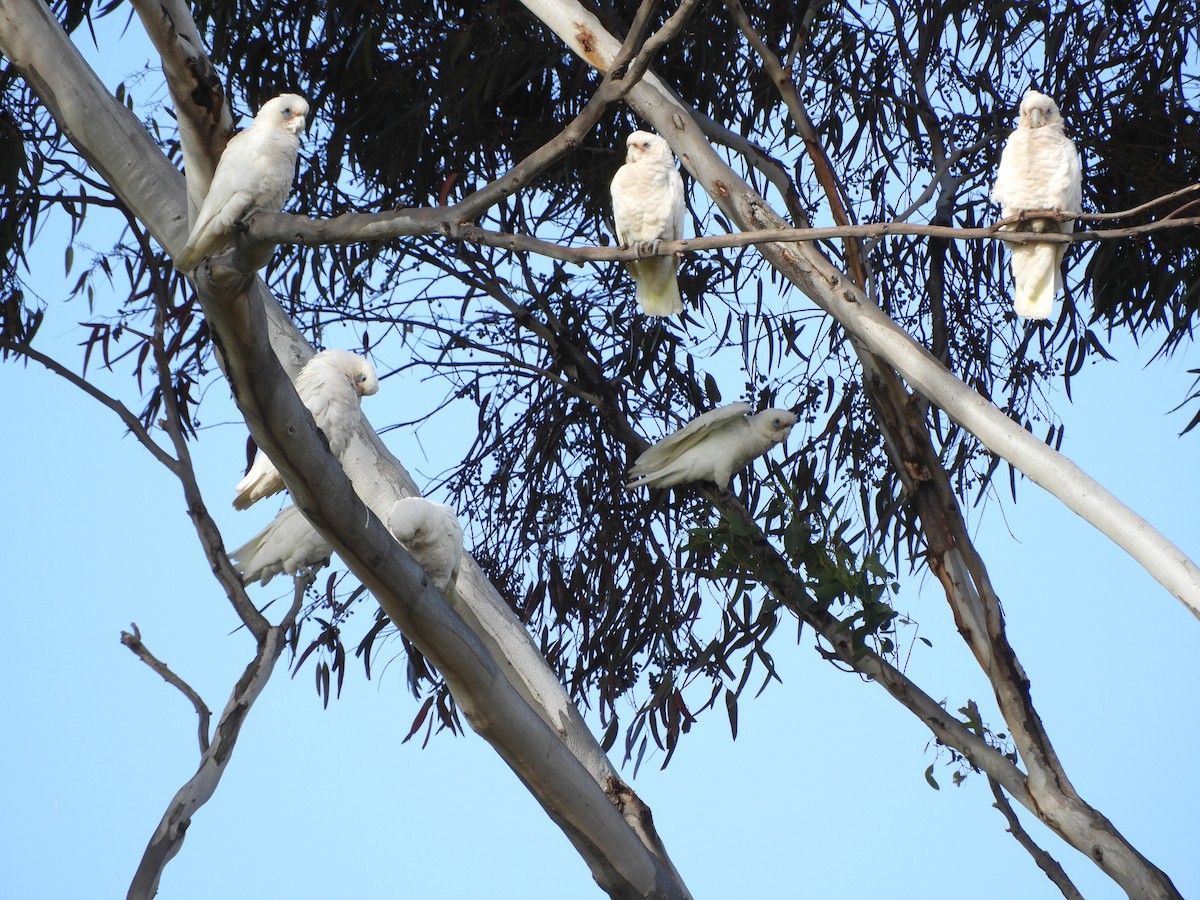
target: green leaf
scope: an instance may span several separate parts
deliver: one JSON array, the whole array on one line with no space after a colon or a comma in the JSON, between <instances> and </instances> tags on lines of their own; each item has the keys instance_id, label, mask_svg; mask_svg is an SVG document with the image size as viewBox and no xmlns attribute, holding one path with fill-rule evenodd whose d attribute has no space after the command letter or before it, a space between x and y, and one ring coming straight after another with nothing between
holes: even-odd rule
<instances>
[{"instance_id":1,"label":"green leaf","mask_svg":"<svg viewBox=\"0 0 1200 900\"><path fill-rule=\"evenodd\" d=\"M925 778L929 785L936 790L940 790L940 786L933 777L933 763L925 770Z\"/></svg>"}]
</instances>

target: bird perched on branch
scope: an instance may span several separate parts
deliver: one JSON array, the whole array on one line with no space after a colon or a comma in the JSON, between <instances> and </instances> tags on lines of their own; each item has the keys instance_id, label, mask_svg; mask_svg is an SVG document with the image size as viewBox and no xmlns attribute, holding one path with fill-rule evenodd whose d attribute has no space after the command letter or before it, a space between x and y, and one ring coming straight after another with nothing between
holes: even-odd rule
<instances>
[{"instance_id":1,"label":"bird perched on branch","mask_svg":"<svg viewBox=\"0 0 1200 900\"><path fill-rule=\"evenodd\" d=\"M615 230L622 246L635 248L641 253L657 252L658 243L682 238L685 212L683 183L670 147L662 137L645 131L635 131L627 137L627 162L619 168L611 184ZM666 316L683 312L683 306L677 280L677 258L655 256L628 262L628 268L635 282L636 298L643 313L650 316Z\"/></svg>"},{"instance_id":2,"label":"bird perched on branch","mask_svg":"<svg viewBox=\"0 0 1200 900\"><path fill-rule=\"evenodd\" d=\"M749 403L740 402L720 407L700 415L681 429L662 439L646 450L629 469L628 491L643 485L650 487L666 487L700 480L711 481L722 487L728 487L733 474L786 438L796 421L796 416L788 410L771 408L751 416Z\"/></svg>"},{"instance_id":3,"label":"bird perched on branch","mask_svg":"<svg viewBox=\"0 0 1200 900\"><path fill-rule=\"evenodd\" d=\"M1006 140L991 198L1002 206L1002 217L1006 217L1033 210L1079 211L1081 204L1081 163L1075 145L1064 133L1064 122L1055 101L1047 95L1031 90L1025 94L1020 107L1018 127ZM1068 245L1051 243L1009 244L1015 285L1014 308L1018 316L1043 320L1051 315L1056 294L1063 288L1061 264ZM1040 233L1073 231L1074 223L1039 218L1005 227L1010 230Z\"/></svg>"},{"instance_id":4,"label":"bird perched on branch","mask_svg":"<svg viewBox=\"0 0 1200 900\"><path fill-rule=\"evenodd\" d=\"M417 497L405 497L396 501L389 516L388 529L425 571L431 583L443 592L457 575L463 554L463 533L453 509L449 506Z\"/></svg>"},{"instance_id":5,"label":"bird perched on branch","mask_svg":"<svg viewBox=\"0 0 1200 900\"><path fill-rule=\"evenodd\" d=\"M340 460L349 445L362 397L374 394L379 390L379 382L373 367L367 359L354 353L341 350L324 350L308 361L295 380L296 391L329 443L331 452ZM236 509L246 509L260 499L283 490L285 485L275 466L260 448L249 471L237 486L233 504Z\"/></svg>"},{"instance_id":6,"label":"bird perched on branch","mask_svg":"<svg viewBox=\"0 0 1200 900\"><path fill-rule=\"evenodd\" d=\"M283 208L292 187L301 134L305 130L308 102L296 94L282 94L264 104L249 127L230 139L218 163L209 189L184 248L175 259L175 268L184 273L190 272L205 258L222 251L233 244L236 234L234 225L255 207L278 213Z\"/></svg>"},{"instance_id":7,"label":"bird perched on branch","mask_svg":"<svg viewBox=\"0 0 1200 900\"><path fill-rule=\"evenodd\" d=\"M289 505L280 511L272 522L242 546L231 553L230 557L246 585L258 580L264 586L276 575L282 573L294 575L303 570L312 570L328 563L334 549L308 521L297 507Z\"/></svg>"}]
</instances>

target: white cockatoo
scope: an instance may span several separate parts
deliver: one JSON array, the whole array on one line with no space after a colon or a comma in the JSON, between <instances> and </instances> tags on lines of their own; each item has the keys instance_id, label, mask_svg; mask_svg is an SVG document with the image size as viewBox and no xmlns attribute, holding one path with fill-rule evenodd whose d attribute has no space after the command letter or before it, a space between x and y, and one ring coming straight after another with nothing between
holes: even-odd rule
<instances>
[{"instance_id":1,"label":"white cockatoo","mask_svg":"<svg viewBox=\"0 0 1200 900\"><path fill-rule=\"evenodd\" d=\"M234 243L235 225L252 209L259 208L275 212L281 211L291 191L301 135L305 128L309 107L306 99L294 94L281 94L264 104L249 127L229 140L218 163L209 189L184 248L175 259L175 269L185 273L192 271L201 260L222 251Z\"/></svg>"},{"instance_id":2,"label":"white cockatoo","mask_svg":"<svg viewBox=\"0 0 1200 900\"><path fill-rule=\"evenodd\" d=\"M334 549L308 521L296 506L289 505L280 511L273 521L241 547L229 554L245 585L257 581L264 586L276 575L282 573L294 575L303 570L314 570L327 563Z\"/></svg>"},{"instance_id":3,"label":"white cockatoo","mask_svg":"<svg viewBox=\"0 0 1200 900\"><path fill-rule=\"evenodd\" d=\"M1017 128L1008 138L1003 150L991 198L1002 207L1002 217L1007 217L1031 210L1079 211L1081 206L1081 163L1075 145L1064 133L1064 122L1055 101L1044 94L1030 89L1022 100ZM1010 244L1015 287L1014 310L1023 318L1046 319L1051 315L1056 294L1063 288L1061 265L1067 245L1047 243ZM1071 232L1074 223L1043 219L1034 219L1009 228L1034 232Z\"/></svg>"},{"instance_id":4,"label":"white cockatoo","mask_svg":"<svg viewBox=\"0 0 1200 900\"><path fill-rule=\"evenodd\" d=\"M615 230L622 246L637 248L641 252L652 252L660 242L682 239L685 212L683 183L670 147L663 137L644 131L636 131L628 136L626 163L619 168L611 184ZM629 262L628 267L635 282L637 300L643 313L650 316L666 316L681 313L683 309L677 278L678 263L675 257L654 256Z\"/></svg>"},{"instance_id":5,"label":"white cockatoo","mask_svg":"<svg viewBox=\"0 0 1200 900\"><path fill-rule=\"evenodd\" d=\"M396 501L388 518L388 529L425 571L431 583L443 592L458 573L463 553L463 532L452 507L417 497L405 497Z\"/></svg>"},{"instance_id":6,"label":"white cockatoo","mask_svg":"<svg viewBox=\"0 0 1200 900\"><path fill-rule=\"evenodd\" d=\"M340 350L324 350L308 361L295 379L296 391L326 438L333 454L340 460L350 442L362 397L374 394L379 390L379 382L373 367L367 359L352 352ZM249 471L236 487L235 508L240 510L248 508L260 499L283 490L285 485L275 466L260 449Z\"/></svg>"},{"instance_id":7,"label":"white cockatoo","mask_svg":"<svg viewBox=\"0 0 1200 900\"><path fill-rule=\"evenodd\" d=\"M700 415L681 429L662 439L646 450L629 469L630 479L625 488L630 490L639 486L664 487L702 480L714 482L721 487L728 487L733 474L786 438L796 421L796 416L788 410L771 408L751 416L749 403L739 402L720 407Z\"/></svg>"}]
</instances>

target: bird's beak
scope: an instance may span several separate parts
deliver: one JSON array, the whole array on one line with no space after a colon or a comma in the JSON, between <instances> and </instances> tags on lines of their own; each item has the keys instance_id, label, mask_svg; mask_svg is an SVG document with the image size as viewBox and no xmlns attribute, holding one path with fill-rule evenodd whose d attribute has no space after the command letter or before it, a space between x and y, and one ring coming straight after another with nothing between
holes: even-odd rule
<instances>
[{"instance_id":1,"label":"bird's beak","mask_svg":"<svg viewBox=\"0 0 1200 900\"><path fill-rule=\"evenodd\" d=\"M1046 118L1045 113L1041 108L1036 108L1030 111L1030 121L1031 127L1043 127L1046 123Z\"/></svg>"}]
</instances>

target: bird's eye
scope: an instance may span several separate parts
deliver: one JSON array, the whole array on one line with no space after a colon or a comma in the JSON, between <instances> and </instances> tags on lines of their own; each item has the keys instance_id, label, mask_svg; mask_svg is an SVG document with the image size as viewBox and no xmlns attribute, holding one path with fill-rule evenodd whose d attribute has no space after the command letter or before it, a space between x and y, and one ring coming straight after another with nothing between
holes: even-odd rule
<instances>
[{"instance_id":1,"label":"bird's eye","mask_svg":"<svg viewBox=\"0 0 1200 900\"><path fill-rule=\"evenodd\" d=\"M368 377L364 374L360 374L357 378L358 383L365 383Z\"/></svg>"},{"instance_id":2,"label":"bird's eye","mask_svg":"<svg viewBox=\"0 0 1200 900\"><path fill-rule=\"evenodd\" d=\"M292 115L292 111L290 107L283 107L282 113L284 117L289 117Z\"/></svg>"}]
</instances>

